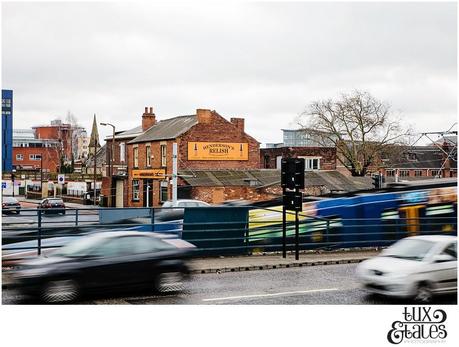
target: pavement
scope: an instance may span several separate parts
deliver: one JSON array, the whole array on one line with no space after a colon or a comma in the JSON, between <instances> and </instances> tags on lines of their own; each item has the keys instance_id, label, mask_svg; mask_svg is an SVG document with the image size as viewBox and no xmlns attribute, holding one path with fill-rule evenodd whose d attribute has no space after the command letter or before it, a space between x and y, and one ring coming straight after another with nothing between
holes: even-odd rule
<instances>
[{"instance_id":1,"label":"pavement","mask_svg":"<svg viewBox=\"0 0 459 347\"><path fill-rule=\"evenodd\" d=\"M191 274L203 274L233 272L279 269L314 266L342 264L357 263L374 256L380 251L374 250L365 250L353 251L355 250L341 251L320 252L305 251L300 253L300 260L295 260L294 254L287 254L287 258L284 259L280 253L244 256L205 258L195 258L190 261ZM12 268L2 268L2 289L10 288L12 283L11 278Z\"/></svg>"}]
</instances>

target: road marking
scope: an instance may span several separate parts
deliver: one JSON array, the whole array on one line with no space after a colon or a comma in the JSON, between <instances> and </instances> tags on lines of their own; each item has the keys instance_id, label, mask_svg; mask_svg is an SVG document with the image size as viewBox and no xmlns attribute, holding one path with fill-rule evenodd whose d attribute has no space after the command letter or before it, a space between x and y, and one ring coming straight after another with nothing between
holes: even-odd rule
<instances>
[{"instance_id":1,"label":"road marking","mask_svg":"<svg viewBox=\"0 0 459 347\"><path fill-rule=\"evenodd\" d=\"M309 293L322 292L335 291L340 290L337 288L327 288L323 289L317 289L300 291L282 292L276 293L260 294L248 295L236 296L219 298L215 298L203 299L202 301L208 302L209 301L213 301L234 300L239 299L268 297L281 296L299 294L305 294Z\"/></svg>"}]
</instances>

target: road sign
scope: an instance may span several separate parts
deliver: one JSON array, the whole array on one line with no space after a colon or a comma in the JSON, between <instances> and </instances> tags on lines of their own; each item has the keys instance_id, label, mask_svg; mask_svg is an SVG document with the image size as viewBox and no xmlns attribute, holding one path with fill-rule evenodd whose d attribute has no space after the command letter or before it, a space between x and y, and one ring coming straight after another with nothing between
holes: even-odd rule
<instances>
[{"instance_id":1,"label":"road sign","mask_svg":"<svg viewBox=\"0 0 459 347\"><path fill-rule=\"evenodd\" d=\"M302 200L303 196L302 192L288 191L287 190L283 196L283 205L285 206L286 210L297 211L302 211Z\"/></svg>"},{"instance_id":2,"label":"road sign","mask_svg":"<svg viewBox=\"0 0 459 347\"><path fill-rule=\"evenodd\" d=\"M58 176L58 180L57 178L59 184L64 184L65 182L65 175L63 174L59 174Z\"/></svg>"},{"instance_id":3,"label":"road sign","mask_svg":"<svg viewBox=\"0 0 459 347\"><path fill-rule=\"evenodd\" d=\"M2 182L2 189L6 189L7 185L7 183L6 182Z\"/></svg>"},{"instance_id":4,"label":"road sign","mask_svg":"<svg viewBox=\"0 0 459 347\"><path fill-rule=\"evenodd\" d=\"M289 189L304 189L304 180L305 162L304 158L282 158L281 163L281 187Z\"/></svg>"}]
</instances>

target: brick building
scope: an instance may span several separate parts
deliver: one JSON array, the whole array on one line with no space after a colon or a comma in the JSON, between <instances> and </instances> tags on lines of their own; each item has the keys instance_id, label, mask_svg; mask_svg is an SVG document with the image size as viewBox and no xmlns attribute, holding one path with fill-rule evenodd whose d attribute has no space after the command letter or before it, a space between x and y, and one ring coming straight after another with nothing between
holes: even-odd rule
<instances>
[{"instance_id":1,"label":"brick building","mask_svg":"<svg viewBox=\"0 0 459 347\"><path fill-rule=\"evenodd\" d=\"M72 158L72 154L73 144L72 134L73 130L71 124L62 123L62 121L58 120L53 120L50 125L36 126L32 127L35 132L35 136L37 139L50 140L55 140L59 141L60 145L60 150L62 157L65 162L70 162Z\"/></svg>"},{"instance_id":2,"label":"brick building","mask_svg":"<svg viewBox=\"0 0 459 347\"><path fill-rule=\"evenodd\" d=\"M305 159L305 166L306 170L336 170L336 147L279 147L275 148L270 148L260 149L260 159L261 167L265 169L281 169L281 161L282 157L291 158L296 157Z\"/></svg>"},{"instance_id":3,"label":"brick building","mask_svg":"<svg viewBox=\"0 0 459 347\"><path fill-rule=\"evenodd\" d=\"M425 146L413 146L405 149L395 158L391 158L383 160L379 171L387 177L387 181L391 182L397 176L402 180L420 180L424 179L457 177L457 154L456 145L445 141L442 146L433 145Z\"/></svg>"},{"instance_id":4,"label":"brick building","mask_svg":"<svg viewBox=\"0 0 459 347\"><path fill-rule=\"evenodd\" d=\"M171 190L169 182L172 172L172 149L173 143L177 143L178 151L178 170L225 169L243 170L252 169L258 169L260 164L259 147L259 142L244 132L244 118L231 118L229 122L215 111L204 109L197 109L195 114L175 117L157 121L152 108L145 108L142 118L142 133L127 143L127 177L127 198L124 202L124 206L158 206L163 202L171 198Z\"/></svg>"},{"instance_id":5,"label":"brick building","mask_svg":"<svg viewBox=\"0 0 459 347\"><path fill-rule=\"evenodd\" d=\"M34 130L28 129L15 129L13 132L13 169L20 171L40 171L41 169L45 172L56 172L59 170L60 162L60 156L59 152L60 144L57 140L47 140L35 138Z\"/></svg>"}]
</instances>

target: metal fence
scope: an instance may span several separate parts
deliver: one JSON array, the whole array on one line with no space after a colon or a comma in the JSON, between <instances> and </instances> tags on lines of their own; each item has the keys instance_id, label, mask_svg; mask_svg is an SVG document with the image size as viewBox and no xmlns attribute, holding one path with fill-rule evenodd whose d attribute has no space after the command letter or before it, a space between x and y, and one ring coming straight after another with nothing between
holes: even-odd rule
<instances>
[{"instance_id":1,"label":"metal fence","mask_svg":"<svg viewBox=\"0 0 459 347\"><path fill-rule=\"evenodd\" d=\"M2 246L3 256L12 259L27 255L39 255L49 249L60 247L71 240L91 232L121 230L138 230L148 232L152 231L170 234L188 241L196 246L196 255L203 256L251 254L255 252L273 252L282 250L282 213L276 208L243 207L179 208L125 208L121 209L109 208L65 208L65 215L56 217L49 209L22 209L20 214L4 216L2 227ZM389 219L377 218L343 219L338 216L326 218L313 217L300 214L299 241L300 250L352 248L357 247L385 247L404 237L418 235L443 234L457 234L457 217L402 218L396 217ZM286 246L288 251L294 250L295 232L294 221L287 217L287 233ZM266 213L266 218L254 216L254 211ZM162 215L169 210L172 214L167 221Z\"/></svg>"}]
</instances>

